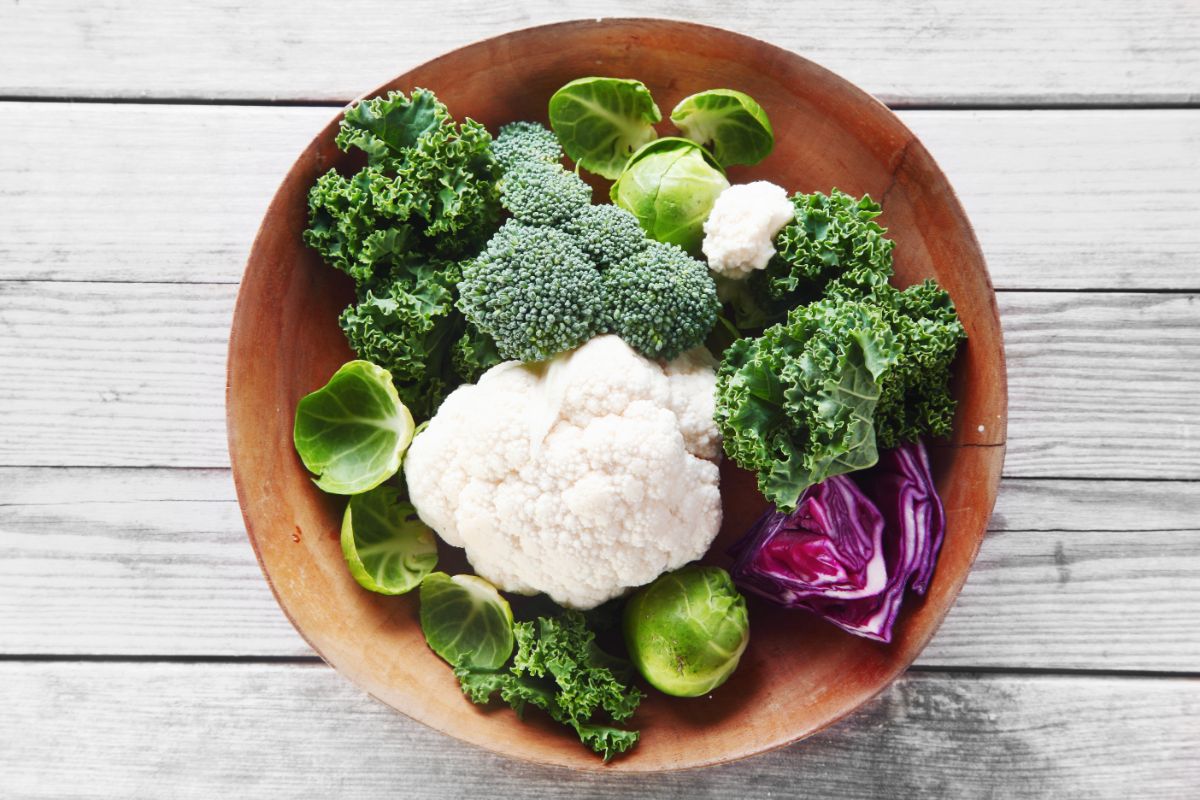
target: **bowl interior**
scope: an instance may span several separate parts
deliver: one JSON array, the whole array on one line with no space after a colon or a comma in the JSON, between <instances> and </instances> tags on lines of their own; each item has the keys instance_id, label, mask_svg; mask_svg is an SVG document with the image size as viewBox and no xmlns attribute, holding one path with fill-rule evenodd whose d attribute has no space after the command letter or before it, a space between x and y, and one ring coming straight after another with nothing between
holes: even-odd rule
<instances>
[{"instance_id":1,"label":"bowl interior","mask_svg":"<svg viewBox=\"0 0 1200 800\"><path fill-rule=\"evenodd\" d=\"M613 20L559 24L517 32L463 48L410 71L375 91L429 87L459 116L471 116L492 128L515 119L545 120L546 100L563 82L591 74L639 78L649 86L665 117L679 100L696 91L724 86L755 96L770 115L777 139L773 154L756 167L730 169L731 182L766 178L793 191L839 189L880 199L895 248L898 286L933 277L951 293L969 335L955 369L959 408L953 438L932 448L938 485L947 510L948 530L936 574L926 598L908 595L891 645L856 638L806 615L751 601L751 643L734 678L707 698L677 701L652 692L634 719L643 737L635 751L606 769L648 771L690 767L732 760L794 741L847 714L882 689L918 655L958 594L984 533L999 483L1006 421L1005 371L997 311L986 267L973 233L948 183L924 148L887 108L835 75L789 52L726 31L678 22ZM478 708L463 698L449 669L423 643L414 596L389 598L367 592L354 583L343 563L337 534L345 499L324 495L312 484L291 447L295 404L352 356L335 321L353 294L347 281L302 244L307 189L328 168L358 166L333 146L336 119L298 157L267 212L243 277L231 335L228 383L229 442L238 494L252 542L280 604L307 641L337 669L388 705L451 735L512 756L579 768L599 768L600 762L563 729L531 713L523 724L507 709ZM726 518L718 544L738 538L763 507L751 476L726 463L721 478Z\"/></svg>"}]
</instances>

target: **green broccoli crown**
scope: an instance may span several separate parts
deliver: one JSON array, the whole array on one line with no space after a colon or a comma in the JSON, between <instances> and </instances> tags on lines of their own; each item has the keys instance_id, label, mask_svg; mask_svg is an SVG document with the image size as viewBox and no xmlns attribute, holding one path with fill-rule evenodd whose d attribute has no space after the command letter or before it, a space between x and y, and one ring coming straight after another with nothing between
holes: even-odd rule
<instances>
[{"instance_id":1,"label":"green broccoli crown","mask_svg":"<svg viewBox=\"0 0 1200 800\"><path fill-rule=\"evenodd\" d=\"M501 205L517 219L530 225L559 226L591 202L592 189L575 174L564 169L561 165L542 162L524 162L504 172L499 183L501 198Z\"/></svg>"},{"instance_id":2,"label":"green broccoli crown","mask_svg":"<svg viewBox=\"0 0 1200 800\"><path fill-rule=\"evenodd\" d=\"M569 235L553 228L532 226L511 219L492 237L483 253L464 265L458 305L471 323L494 339L501 356L526 362L543 360L584 343L606 327L600 274Z\"/></svg>"},{"instance_id":3,"label":"green broccoli crown","mask_svg":"<svg viewBox=\"0 0 1200 800\"><path fill-rule=\"evenodd\" d=\"M563 230L575 237L577 243L599 268L607 269L641 251L647 244L648 240L636 217L626 210L611 204L598 205L587 205L561 225Z\"/></svg>"},{"instance_id":4,"label":"green broccoli crown","mask_svg":"<svg viewBox=\"0 0 1200 800\"><path fill-rule=\"evenodd\" d=\"M715 284L706 266L690 256L678 246L650 241L643 249L603 272L605 306L612 330L646 357L669 360L702 343L715 323L719 307Z\"/></svg>"},{"instance_id":5,"label":"green broccoli crown","mask_svg":"<svg viewBox=\"0 0 1200 800\"><path fill-rule=\"evenodd\" d=\"M493 155L503 171L507 171L523 163L532 162L559 163L565 155L553 131L538 123L521 121L508 124L501 127L499 133L492 146Z\"/></svg>"}]
</instances>

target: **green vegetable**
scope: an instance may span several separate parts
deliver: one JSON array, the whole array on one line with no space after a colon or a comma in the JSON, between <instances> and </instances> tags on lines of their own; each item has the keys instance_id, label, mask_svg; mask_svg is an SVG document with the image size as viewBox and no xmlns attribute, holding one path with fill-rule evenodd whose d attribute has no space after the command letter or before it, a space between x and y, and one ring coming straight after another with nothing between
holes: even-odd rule
<instances>
[{"instance_id":1,"label":"green vegetable","mask_svg":"<svg viewBox=\"0 0 1200 800\"><path fill-rule=\"evenodd\" d=\"M518 220L533 225L558 226L590 204L593 191L579 176L566 170L559 164L540 161L519 162L504 172L500 184L502 206Z\"/></svg>"},{"instance_id":2,"label":"green vegetable","mask_svg":"<svg viewBox=\"0 0 1200 800\"><path fill-rule=\"evenodd\" d=\"M656 136L653 124L661 120L661 113L644 84L637 80L597 77L587 77L568 82L552 96L549 103L549 117L551 125L567 154L583 168L610 179L616 179L633 153Z\"/></svg>"},{"instance_id":3,"label":"green vegetable","mask_svg":"<svg viewBox=\"0 0 1200 800\"><path fill-rule=\"evenodd\" d=\"M483 126L469 119L457 126L442 103L429 92L418 88L410 99L398 91L354 105L345 112L336 142L344 151L356 146L367 154L368 166L347 179L332 169L318 180L309 195L309 227L303 238L330 264L352 276L361 289L387 281L394 270L432 258L457 260L476 251L496 224L498 216L497 167L491 152L491 137Z\"/></svg>"},{"instance_id":4,"label":"green vegetable","mask_svg":"<svg viewBox=\"0 0 1200 800\"><path fill-rule=\"evenodd\" d=\"M574 237L576 243L598 268L606 269L624 260L646 248L648 240L637 219L626 210L610 204L586 205L563 223L560 228Z\"/></svg>"},{"instance_id":5,"label":"green vegetable","mask_svg":"<svg viewBox=\"0 0 1200 800\"><path fill-rule=\"evenodd\" d=\"M544 360L587 341L605 328L600 274L570 235L554 228L530 226L511 219L496 234L480 256L465 265L460 290L459 307L471 323L493 338L501 356L528 362Z\"/></svg>"},{"instance_id":6,"label":"green vegetable","mask_svg":"<svg viewBox=\"0 0 1200 800\"><path fill-rule=\"evenodd\" d=\"M412 439L414 427L413 418L398 396L388 371L365 361L351 361L341 367L324 387L302 398L297 406L294 428L295 447L306 468L317 475L315 482L324 491L337 494L356 494L376 487L399 470L403 455Z\"/></svg>"},{"instance_id":7,"label":"green vegetable","mask_svg":"<svg viewBox=\"0 0 1200 800\"><path fill-rule=\"evenodd\" d=\"M876 440L884 448L893 448L903 443L917 441L924 436L945 436L950 435L956 403L950 393L951 366L960 343L967 337L948 294L932 281L926 281L901 291L889 286L878 288L871 297L889 321L901 351L900 359L885 375L875 415Z\"/></svg>"},{"instance_id":8,"label":"green vegetable","mask_svg":"<svg viewBox=\"0 0 1200 800\"><path fill-rule=\"evenodd\" d=\"M344 514L341 535L342 550L350 572L359 584L370 591L388 595L404 594L417 586L437 563L437 549L432 530L418 519L415 508L404 500L401 492L390 486L382 485L365 493L352 496Z\"/></svg>"},{"instance_id":9,"label":"green vegetable","mask_svg":"<svg viewBox=\"0 0 1200 800\"><path fill-rule=\"evenodd\" d=\"M390 370L400 396L418 418L429 418L450 390L499 359L483 333L468 325L455 307L456 287L461 271L457 260L476 254L497 225L500 208L497 182L499 172L486 128L471 120L456 125L445 107L429 91L418 89L409 97L397 92L355 104L345 112L336 142L343 149L359 148L366 154L368 165L348 179L332 169L320 178L309 193L309 226L303 237L328 263L352 276L357 286L357 303L342 314L340 324L356 354Z\"/></svg>"},{"instance_id":10,"label":"green vegetable","mask_svg":"<svg viewBox=\"0 0 1200 800\"><path fill-rule=\"evenodd\" d=\"M745 283L743 295L732 299L738 326L743 329L755 329L782 320L790 307L819 298L834 280L865 294L886 285L893 272L892 257L893 242L885 237L886 231L874 221L882 209L868 196L859 199L835 189L829 193L795 194L790 198L796 210L795 217L776 236L777 256L771 260L765 270L755 271Z\"/></svg>"},{"instance_id":11,"label":"green vegetable","mask_svg":"<svg viewBox=\"0 0 1200 800\"><path fill-rule=\"evenodd\" d=\"M557 721L574 729L582 742L607 761L635 746L640 734L608 724L625 722L633 715L643 696L640 690L629 684L633 674L628 663L607 654L597 646L582 614L575 611L566 611L556 617L541 617L535 622L522 622L512 626L518 648L510 669L498 671L458 666L455 673L465 694L475 703L486 703L497 693L521 717L529 704L539 708Z\"/></svg>"},{"instance_id":12,"label":"green vegetable","mask_svg":"<svg viewBox=\"0 0 1200 800\"><path fill-rule=\"evenodd\" d=\"M873 416L880 396L880 377L901 358L901 348L883 312L870 302L834 299L795 308L784 322L768 328L760 338L741 338L727 349L718 370L715 418L724 438L725 451L742 467L757 472L760 491L783 512L792 512L803 489L828 477L868 467L878 460Z\"/></svg>"},{"instance_id":13,"label":"green vegetable","mask_svg":"<svg viewBox=\"0 0 1200 800\"><path fill-rule=\"evenodd\" d=\"M494 157L502 170L508 170L522 163L537 162L558 164L563 159L563 149L554 133L539 123L523 121L502 125L492 147Z\"/></svg>"},{"instance_id":14,"label":"green vegetable","mask_svg":"<svg viewBox=\"0 0 1200 800\"><path fill-rule=\"evenodd\" d=\"M664 693L682 697L694 697L706 694L725 682L737 667L749 640L749 622L745 600L735 587L728 573L721 568L694 565L666 574L637 592L627 603L624 618L625 638L633 661L647 681Z\"/></svg>"},{"instance_id":15,"label":"green vegetable","mask_svg":"<svg viewBox=\"0 0 1200 800\"><path fill-rule=\"evenodd\" d=\"M634 154L610 191L612 201L633 214L650 237L661 242L676 244L692 254L699 253L703 235L703 226L718 195L729 185L719 165L703 147L687 139L668 137L648 143Z\"/></svg>"},{"instance_id":16,"label":"green vegetable","mask_svg":"<svg viewBox=\"0 0 1200 800\"><path fill-rule=\"evenodd\" d=\"M771 152L774 142L773 130L765 112L758 103L744 93L728 89L714 89L689 96L679 103L671 114L671 121L690 139L710 149L717 161L724 166L739 164L750 165L757 164Z\"/></svg>"},{"instance_id":17,"label":"green vegetable","mask_svg":"<svg viewBox=\"0 0 1200 800\"><path fill-rule=\"evenodd\" d=\"M508 603L488 581L473 575L450 575L440 572L432 572L422 581L420 591L420 617L422 630L431 649L455 668L494 670L504 665L512 653L514 642L512 611Z\"/></svg>"},{"instance_id":18,"label":"green vegetable","mask_svg":"<svg viewBox=\"0 0 1200 800\"><path fill-rule=\"evenodd\" d=\"M673 245L650 241L643 249L603 272L604 302L611 329L646 357L669 360L702 343L715 323L719 306L714 282L706 266Z\"/></svg>"},{"instance_id":19,"label":"green vegetable","mask_svg":"<svg viewBox=\"0 0 1200 800\"><path fill-rule=\"evenodd\" d=\"M466 324L454 308L456 283L461 273L456 262L430 263L420 272L413 271L411 279L398 278L390 284L366 291L360 302L345 309L338 321L350 345L359 356L387 369L391 375L401 399L417 418L428 419L449 391L469 376L457 374L450 357L451 349Z\"/></svg>"}]
</instances>

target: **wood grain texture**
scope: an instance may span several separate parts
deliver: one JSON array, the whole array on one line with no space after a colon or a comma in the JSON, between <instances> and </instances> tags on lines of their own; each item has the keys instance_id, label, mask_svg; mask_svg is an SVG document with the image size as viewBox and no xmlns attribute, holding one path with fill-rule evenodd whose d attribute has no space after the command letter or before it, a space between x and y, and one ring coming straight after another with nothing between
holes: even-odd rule
<instances>
[{"instance_id":1,"label":"wood grain texture","mask_svg":"<svg viewBox=\"0 0 1200 800\"><path fill-rule=\"evenodd\" d=\"M359 0L320 7L283 2L162 4L122 0L44 0L0 5L0 95L19 96L345 100L446 50L517 28L566 19L646 14L647 6L628 0L598 5L577 0L496 0L483 5L462 0L391 3L381 0ZM816 2L751 2L734 5L706 0L666 0L653 6L655 16L704 22L756 36L809 57L891 103L1184 103L1200 97L1200 8L1187 0L1153 0L1135 6L1080 0L1049 5L1031 0L962 0L915 6L877 0L831 7Z\"/></svg>"},{"instance_id":2,"label":"wood grain texture","mask_svg":"<svg viewBox=\"0 0 1200 800\"><path fill-rule=\"evenodd\" d=\"M7 765L0 772L0 794L14 798L152 798L388 796L397 792L412 798L509 797L558 799L646 797L739 800L748 796L793 796L797 788L812 797L1097 798L1153 797L1159 800L1191 798L1200 779L1200 683L1193 680L909 673L850 718L806 742L745 761L701 771L642 776L570 772L511 761L449 739L385 708L321 665L233 665L0 663L0 737Z\"/></svg>"},{"instance_id":3,"label":"wood grain texture","mask_svg":"<svg viewBox=\"0 0 1200 800\"><path fill-rule=\"evenodd\" d=\"M0 654L186 656L312 656L273 600L250 551L227 470L92 469L0 468L5 494L0 510ZM1051 669L1091 669L1200 672L1200 632L1191 623L1200 613L1200 483L1173 483L1010 480L1003 482L991 530L956 605L917 663L922 666Z\"/></svg>"},{"instance_id":4,"label":"wood grain texture","mask_svg":"<svg viewBox=\"0 0 1200 800\"><path fill-rule=\"evenodd\" d=\"M240 279L253 234L288 165L337 109L5 103L0 104L0 132L7 144L0 157L0 279L76 280L237 283ZM981 241L995 285L1001 289L1199 289L1200 227L1193 223L1200 204L1200 110L1148 111L908 111L900 114L939 162L960 197ZM60 157L64 140L69 140L74 158Z\"/></svg>"},{"instance_id":5,"label":"wood grain texture","mask_svg":"<svg viewBox=\"0 0 1200 800\"><path fill-rule=\"evenodd\" d=\"M6 421L5 437L0 438L0 466L126 466L227 467L224 416L224 365L234 285L0 282L0 413ZM1048 293L999 293L1008 356L1011 406L1005 475L1015 477L1200 479L1200 439L1194 425L1200 414L1200 306L1194 294Z\"/></svg>"}]
</instances>

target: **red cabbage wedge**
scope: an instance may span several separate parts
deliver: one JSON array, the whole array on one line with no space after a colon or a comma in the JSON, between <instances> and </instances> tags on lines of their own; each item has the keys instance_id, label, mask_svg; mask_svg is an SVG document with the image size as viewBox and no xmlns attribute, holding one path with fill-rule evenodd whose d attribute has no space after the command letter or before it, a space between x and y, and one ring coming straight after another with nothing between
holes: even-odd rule
<instances>
[{"instance_id":1,"label":"red cabbage wedge","mask_svg":"<svg viewBox=\"0 0 1200 800\"><path fill-rule=\"evenodd\" d=\"M927 590L944 535L944 509L934 487L926 450L918 441L882 453L876 467L856 475L857 481L839 475L807 489L793 513L785 514L773 509L764 514L730 553L737 559L731 572L738 586L785 606L807 609L850 633L889 643L905 589L910 585L920 595Z\"/></svg>"}]
</instances>

